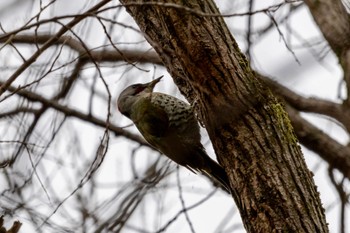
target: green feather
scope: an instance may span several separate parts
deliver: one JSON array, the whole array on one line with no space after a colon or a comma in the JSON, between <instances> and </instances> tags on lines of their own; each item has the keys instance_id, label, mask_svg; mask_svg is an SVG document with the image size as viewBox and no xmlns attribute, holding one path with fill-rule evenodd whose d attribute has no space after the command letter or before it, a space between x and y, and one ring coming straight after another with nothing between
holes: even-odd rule
<instances>
[{"instance_id":1,"label":"green feather","mask_svg":"<svg viewBox=\"0 0 350 233\"><path fill-rule=\"evenodd\" d=\"M149 98L143 98L136 102L131 115L131 119L132 119L139 130L147 140L149 139L153 139L154 137L159 138L163 137L168 129L169 125L169 121L168 116L164 110L158 106L154 105Z\"/></svg>"}]
</instances>

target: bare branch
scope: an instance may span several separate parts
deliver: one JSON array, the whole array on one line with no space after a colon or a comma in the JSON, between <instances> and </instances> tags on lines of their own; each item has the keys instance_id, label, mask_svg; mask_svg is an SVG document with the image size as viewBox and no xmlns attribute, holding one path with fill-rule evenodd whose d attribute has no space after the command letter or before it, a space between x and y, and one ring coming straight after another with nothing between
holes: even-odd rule
<instances>
[{"instance_id":1,"label":"bare branch","mask_svg":"<svg viewBox=\"0 0 350 233\"><path fill-rule=\"evenodd\" d=\"M53 44L65 33L78 23L89 15L89 14L94 12L104 5L111 1L112 0L104 0L99 3L87 11L86 10L86 14L79 16L76 17L70 22L66 25L61 28L56 34L43 44L34 54L15 71L7 80L7 81L0 86L0 95L2 95L10 85L14 82L17 77L33 63L34 63L37 58L48 48Z\"/></svg>"},{"instance_id":2,"label":"bare branch","mask_svg":"<svg viewBox=\"0 0 350 233\"><path fill-rule=\"evenodd\" d=\"M289 89L279 84L271 79L264 76L260 74L256 74L263 80L267 83L274 92L280 96L290 105L294 108L300 111L320 114L331 117L335 119L345 126L348 132L350 132L350 110L346 106L330 101L318 98L306 98L302 96L297 94Z\"/></svg>"},{"instance_id":3,"label":"bare branch","mask_svg":"<svg viewBox=\"0 0 350 233\"><path fill-rule=\"evenodd\" d=\"M289 115L292 124L296 134L301 143L309 149L315 152L322 158L326 161L333 167L337 169L342 173L350 180L350 148L342 145L313 125L302 118L296 110L291 107L287 105L286 109Z\"/></svg>"},{"instance_id":4,"label":"bare branch","mask_svg":"<svg viewBox=\"0 0 350 233\"><path fill-rule=\"evenodd\" d=\"M326 39L329 43L335 53L339 54L350 46L350 17L341 1L342 0L303 0L308 6L313 17Z\"/></svg>"},{"instance_id":5,"label":"bare branch","mask_svg":"<svg viewBox=\"0 0 350 233\"><path fill-rule=\"evenodd\" d=\"M39 95L24 89L19 89L9 86L8 91L15 93L24 98L30 101L43 103L43 107L44 106L52 108L62 113L68 117L75 117L82 120L104 128L107 128L113 132L117 136L123 136L127 138L137 142L142 145L149 146L149 144L144 141L144 139L139 136L133 134L126 131L121 128L110 123L109 124L104 120L99 119L91 115L80 112L60 104L56 101L47 99ZM0 86L4 83L0 81Z\"/></svg>"},{"instance_id":6,"label":"bare branch","mask_svg":"<svg viewBox=\"0 0 350 233\"><path fill-rule=\"evenodd\" d=\"M328 43L338 57L344 72L344 80L346 84L347 92L347 97L344 103L350 106L350 100L349 96L350 90L350 15L347 11L341 0L305 0L315 21L318 25Z\"/></svg>"},{"instance_id":7,"label":"bare branch","mask_svg":"<svg viewBox=\"0 0 350 233\"><path fill-rule=\"evenodd\" d=\"M77 40L70 36L63 36L54 41L52 45L65 45L78 52L79 56L78 58L83 61L87 61L91 62L93 60L97 62L109 62L124 61L146 63L162 64L162 63L158 55L152 51L150 52L146 51L132 50L123 50L119 51L113 50L105 50L89 49L90 55L78 39ZM11 37L11 43L30 44L43 44L52 39L55 35L43 34L22 34ZM6 43L6 39L0 39L0 43Z\"/></svg>"},{"instance_id":8,"label":"bare branch","mask_svg":"<svg viewBox=\"0 0 350 233\"><path fill-rule=\"evenodd\" d=\"M10 229L6 230L4 226L3 228L4 221L4 217L3 214L0 218L0 232L3 233L18 233L22 225L22 223L18 221L14 221L12 227Z\"/></svg>"}]
</instances>

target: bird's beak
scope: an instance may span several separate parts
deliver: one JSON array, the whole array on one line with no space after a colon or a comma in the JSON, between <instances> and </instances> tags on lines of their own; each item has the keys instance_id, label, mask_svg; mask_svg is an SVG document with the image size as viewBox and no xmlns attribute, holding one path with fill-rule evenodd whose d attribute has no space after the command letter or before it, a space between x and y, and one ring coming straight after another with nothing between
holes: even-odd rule
<instances>
[{"instance_id":1,"label":"bird's beak","mask_svg":"<svg viewBox=\"0 0 350 233\"><path fill-rule=\"evenodd\" d=\"M163 75L159 77L148 83L144 84L146 87L147 88L148 88L153 91L153 89L158 82L163 78Z\"/></svg>"}]
</instances>

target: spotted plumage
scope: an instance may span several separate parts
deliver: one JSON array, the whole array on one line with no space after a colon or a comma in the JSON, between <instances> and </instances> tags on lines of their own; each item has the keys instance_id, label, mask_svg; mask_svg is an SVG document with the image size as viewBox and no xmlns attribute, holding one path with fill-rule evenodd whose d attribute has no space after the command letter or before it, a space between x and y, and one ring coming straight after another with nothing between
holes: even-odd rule
<instances>
[{"instance_id":1,"label":"spotted plumage","mask_svg":"<svg viewBox=\"0 0 350 233\"><path fill-rule=\"evenodd\" d=\"M194 172L200 172L208 175L221 183L224 188L229 190L229 185L227 176L223 168L206 154L205 150L200 141L200 128L190 105L172 96L163 93L153 92L154 86L160 81L161 77L149 83L143 84L135 84L128 87L121 93L118 99L118 107L120 112L132 120L140 132L144 137L148 143L172 160Z\"/></svg>"}]
</instances>

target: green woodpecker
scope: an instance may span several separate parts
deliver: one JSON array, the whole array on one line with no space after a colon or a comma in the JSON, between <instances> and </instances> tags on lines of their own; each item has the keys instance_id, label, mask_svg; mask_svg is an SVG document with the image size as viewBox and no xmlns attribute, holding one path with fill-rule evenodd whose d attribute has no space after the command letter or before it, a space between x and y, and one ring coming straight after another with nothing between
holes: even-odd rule
<instances>
[{"instance_id":1,"label":"green woodpecker","mask_svg":"<svg viewBox=\"0 0 350 233\"><path fill-rule=\"evenodd\" d=\"M128 87L122 91L117 101L119 110L124 115L132 120L138 129L149 144L175 162L187 168L194 173L199 172L213 178L223 186L228 192L230 190L227 176L223 168L208 156L201 142L200 129L198 123L190 105L172 96L163 93L153 92L155 85L160 81L162 76L150 82L143 84L135 84Z\"/></svg>"}]
</instances>

